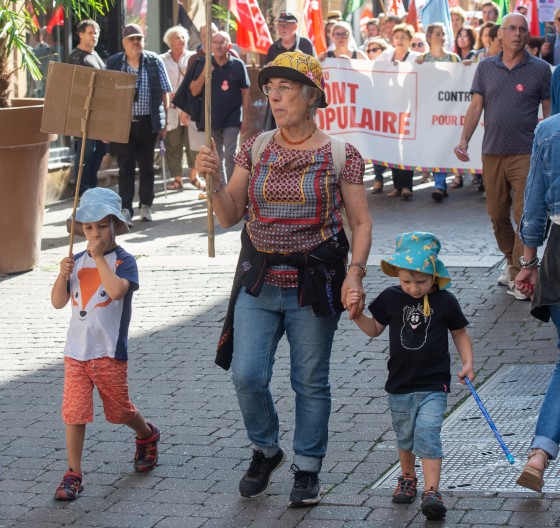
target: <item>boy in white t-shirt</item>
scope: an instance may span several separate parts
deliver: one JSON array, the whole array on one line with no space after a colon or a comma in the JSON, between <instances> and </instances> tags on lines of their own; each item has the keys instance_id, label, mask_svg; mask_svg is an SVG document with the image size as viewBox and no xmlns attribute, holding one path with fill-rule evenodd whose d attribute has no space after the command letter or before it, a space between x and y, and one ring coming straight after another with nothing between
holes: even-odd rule
<instances>
[{"instance_id":1,"label":"boy in white t-shirt","mask_svg":"<svg viewBox=\"0 0 560 528\"><path fill-rule=\"evenodd\" d=\"M133 468L139 472L148 472L157 466L160 431L145 420L129 399L127 376L127 345L133 292L138 289L138 272L135 258L115 243L115 235L128 232L126 221L121 212L121 199L114 191L104 188L92 188L84 193L76 213L75 233L88 239L86 250L61 261L59 274L52 288L51 303L57 309L62 309L71 299L72 313L64 354L64 389L62 415L66 428L66 442L69 467L55 493L56 500L75 500L83 490L81 461L86 425L93 421L93 386L97 387L108 422L127 425L136 432L136 451Z\"/></svg>"}]
</instances>

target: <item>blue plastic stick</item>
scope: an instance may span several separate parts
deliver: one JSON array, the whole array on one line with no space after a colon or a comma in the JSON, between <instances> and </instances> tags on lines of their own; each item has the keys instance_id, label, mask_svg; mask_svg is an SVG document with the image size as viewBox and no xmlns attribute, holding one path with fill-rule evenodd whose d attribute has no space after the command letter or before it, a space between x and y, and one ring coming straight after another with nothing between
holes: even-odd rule
<instances>
[{"instance_id":1,"label":"blue plastic stick","mask_svg":"<svg viewBox=\"0 0 560 528\"><path fill-rule=\"evenodd\" d=\"M468 377L465 376L464 379L476 402L481 411L485 418L495 437L499 443L506 456L507 459L510 464L514 464L515 461L504 442L496 427L479 397L471 382Z\"/></svg>"}]
</instances>

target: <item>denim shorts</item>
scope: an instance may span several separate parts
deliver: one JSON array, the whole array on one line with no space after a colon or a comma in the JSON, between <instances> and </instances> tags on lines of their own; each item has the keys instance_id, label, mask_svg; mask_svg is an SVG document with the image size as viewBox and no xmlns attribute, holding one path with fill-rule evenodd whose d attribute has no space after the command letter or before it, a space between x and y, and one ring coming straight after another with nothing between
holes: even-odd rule
<instances>
[{"instance_id":1,"label":"denim shorts","mask_svg":"<svg viewBox=\"0 0 560 528\"><path fill-rule=\"evenodd\" d=\"M388 399L391 412L392 423L396 436L398 448L404 451L412 452L419 457L429 459L443 458L443 452L440 433L447 404L447 393L441 392L417 392L405 394L388 394Z\"/></svg>"}]
</instances>

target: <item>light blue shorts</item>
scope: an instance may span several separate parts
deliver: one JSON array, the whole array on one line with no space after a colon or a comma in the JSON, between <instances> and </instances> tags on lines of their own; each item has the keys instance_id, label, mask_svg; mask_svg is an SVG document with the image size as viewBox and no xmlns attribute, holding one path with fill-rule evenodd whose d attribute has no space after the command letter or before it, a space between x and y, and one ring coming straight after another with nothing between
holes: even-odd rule
<instances>
[{"instance_id":1,"label":"light blue shorts","mask_svg":"<svg viewBox=\"0 0 560 528\"><path fill-rule=\"evenodd\" d=\"M398 448L404 451L409 451L422 458L431 459L443 458L443 452L441 438L441 428L447 405L447 393L441 392L418 392L405 394L388 394L388 400L391 411L392 423L396 436Z\"/></svg>"}]
</instances>

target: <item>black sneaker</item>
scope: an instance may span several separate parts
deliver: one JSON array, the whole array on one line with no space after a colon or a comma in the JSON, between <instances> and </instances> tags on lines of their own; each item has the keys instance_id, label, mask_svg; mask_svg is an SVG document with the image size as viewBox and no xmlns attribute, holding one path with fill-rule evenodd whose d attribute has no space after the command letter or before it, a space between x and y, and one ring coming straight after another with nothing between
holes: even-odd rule
<instances>
[{"instance_id":1,"label":"black sneaker","mask_svg":"<svg viewBox=\"0 0 560 528\"><path fill-rule=\"evenodd\" d=\"M303 507L315 505L319 503L323 494L323 490L320 481L318 477L318 473L314 472L301 471L296 465L292 465L291 470L295 472L294 479L294 484L290 496L288 505L291 507Z\"/></svg>"},{"instance_id":2,"label":"black sneaker","mask_svg":"<svg viewBox=\"0 0 560 528\"><path fill-rule=\"evenodd\" d=\"M272 473L284 464L285 455L282 449L280 449L272 458L265 458L264 453L260 450L253 450L253 457L249 467L239 483L239 492L243 497L252 498L262 495L268 489L270 482Z\"/></svg>"},{"instance_id":3,"label":"black sneaker","mask_svg":"<svg viewBox=\"0 0 560 528\"><path fill-rule=\"evenodd\" d=\"M424 491L422 495L421 510L424 516L429 520L436 520L444 518L446 515L446 511L441 494L435 490Z\"/></svg>"},{"instance_id":4,"label":"black sneaker","mask_svg":"<svg viewBox=\"0 0 560 528\"><path fill-rule=\"evenodd\" d=\"M404 475L399 475L397 485L393 493L392 498L392 503L408 504L412 503L415 499L417 495L417 477L413 477L408 474Z\"/></svg>"}]
</instances>

